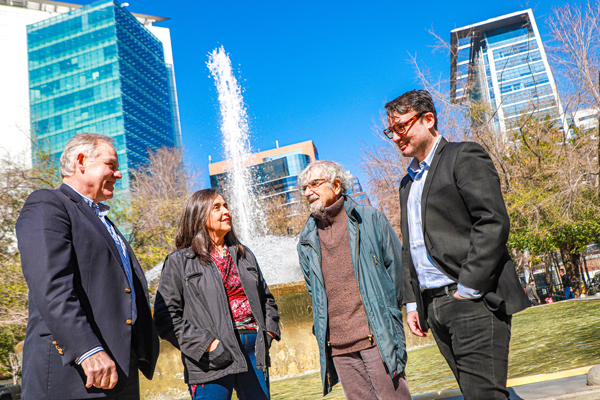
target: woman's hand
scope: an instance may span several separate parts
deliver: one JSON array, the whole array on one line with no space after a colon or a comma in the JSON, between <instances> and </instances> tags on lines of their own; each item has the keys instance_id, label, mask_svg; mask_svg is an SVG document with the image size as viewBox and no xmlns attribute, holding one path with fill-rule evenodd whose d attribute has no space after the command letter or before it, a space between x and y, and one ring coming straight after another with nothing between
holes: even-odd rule
<instances>
[{"instance_id":1,"label":"woman's hand","mask_svg":"<svg viewBox=\"0 0 600 400\"><path fill-rule=\"evenodd\" d=\"M216 340L213 340L206 351L207 352L211 352L215 350L220 342L218 339L214 339Z\"/></svg>"}]
</instances>

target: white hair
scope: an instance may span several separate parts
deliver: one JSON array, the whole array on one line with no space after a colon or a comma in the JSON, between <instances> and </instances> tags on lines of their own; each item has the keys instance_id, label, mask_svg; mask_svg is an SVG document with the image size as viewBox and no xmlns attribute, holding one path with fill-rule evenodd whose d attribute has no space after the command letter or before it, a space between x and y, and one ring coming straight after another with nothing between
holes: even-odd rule
<instances>
[{"instance_id":1,"label":"white hair","mask_svg":"<svg viewBox=\"0 0 600 400\"><path fill-rule=\"evenodd\" d=\"M341 184L341 193L345 195L351 186L353 177L348 170L347 170L340 164L334 161L320 160L309 164L305 169L298 174L298 187L300 188L307 184L313 169L318 168L321 172L321 177L328 180L330 186L335 179L339 179Z\"/></svg>"},{"instance_id":2,"label":"white hair","mask_svg":"<svg viewBox=\"0 0 600 400\"><path fill-rule=\"evenodd\" d=\"M103 141L109 144L113 145L113 139L110 137L105 135L90 133L79 133L70 139L66 145L64 150L60 158L60 172L62 177L67 177L72 176L75 172L75 162L78 154L83 154L88 160L94 160L99 155L98 146L98 141Z\"/></svg>"}]
</instances>

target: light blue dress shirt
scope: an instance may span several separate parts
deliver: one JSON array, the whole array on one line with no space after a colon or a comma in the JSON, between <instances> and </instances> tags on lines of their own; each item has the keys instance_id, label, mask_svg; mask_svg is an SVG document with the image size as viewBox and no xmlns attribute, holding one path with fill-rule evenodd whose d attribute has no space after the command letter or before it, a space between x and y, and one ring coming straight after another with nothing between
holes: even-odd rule
<instances>
[{"instance_id":1,"label":"light blue dress shirt","mask_svg":"<svg viewBox=\"0 0 600 400\"><path fill-rule=\"evenodd\" d=\"M410 252L413 264L416 270L421 290L430 289L446 286L455 283L450 278L437 267L429 255L425 246L421 216L421 205L423 190L428 173L429 168L433 160L437 148L442 137L439 136L433 147L425 159L420 164L415 157L409 166L407 171L413 182L412 182L407 202L407 210ZM473 299L481 297L480 292L466 287L459 283L457 286L457 290L462 297ZM406 303L407 312L414 311L417 309L416 303Z\"/></svg>"},{"instance_id":2,"label":"light blue dress shirt","mask_svg":"<svg viewBox=\"0 0 600 400\"><path fill-rule=\"evenodd\" d=\"M110 207L101 203L96 204L93 200L83 195L70 185L64 183L80 195L85 202L89 205L102 222L111 236L119 252L120 258L122 262L128 283L131 290L132 300L132 324L134 324L137 318L136 295L133 283L133 273L126 245L116 232L113 226L106 218ZM75 360L76 364L80 364L88 357L100 351L105 350L100 346L99 346L88 351Z\"/></svg>"}]
</instances>

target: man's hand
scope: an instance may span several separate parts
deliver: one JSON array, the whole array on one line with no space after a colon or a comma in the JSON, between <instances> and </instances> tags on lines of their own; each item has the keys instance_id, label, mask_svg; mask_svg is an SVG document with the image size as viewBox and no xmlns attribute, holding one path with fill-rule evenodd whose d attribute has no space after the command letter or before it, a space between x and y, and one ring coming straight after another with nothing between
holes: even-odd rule
<instances>
[{"instance_id":1,"label":"man's hand","mask_svg":"<svg viewBox=\"0 0 600 400\"><path fill-rule=\"evenodd\" d=\"M82 367L87 377L86 387L90 388L93 386L102 389L110 389L114 388L118 380L115 363L105 351L100 351L85 359L81 364Z\"/></svg>"},{"instance_id":2,"label":"man's hand","mask_svg":"<svg viewBox=\"0 0 600 400\"><path fill-rule=\"evenodd\" d=\"M425 337L427 336L425 332L421 329L419 320L418 311L412 311L407 313L407 323L412 333L417 336L421 337Z\"/></svg>"},{"instance_id":3,"label":"man's hand","mask_svg":"<svg viewBox=\"0 0 600 400\"><path fill-rule=\"evenodd\" d=\"M463 297L458 293L458 290L454 292L453 295L456 299L463 300L470 300L470 299Z\"/></svg>"},{"instance_id":4,"label":"man's hand","mask_svg":"<svg viewBox=\"0 0 600 400\"><path fill-rule=\"evenodd\" d=\"M211 352L215 350L220 342L218 339L214 339L216 340L213 340L206 351L207 352Z\"/></svg>"}]
</instances>

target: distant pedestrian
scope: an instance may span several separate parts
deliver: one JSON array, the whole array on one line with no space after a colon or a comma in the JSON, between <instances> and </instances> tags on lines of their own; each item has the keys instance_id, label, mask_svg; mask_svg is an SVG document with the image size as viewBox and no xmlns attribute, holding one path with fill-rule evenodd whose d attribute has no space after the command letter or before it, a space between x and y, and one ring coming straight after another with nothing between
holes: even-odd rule
<instances>
[{"instance_id":1,"label":"distant pedestrian","mask_svg":"<svg viewBox=\"0 0 600 400\"><path fill-rule=\"evenodd\" d=\"M564 290L565 298L565 300L571 299L575 298L575 297L572 290L572 285L571 281L569 277L565 272L564 268L560 269L561 278Z\"/></svg>"},{"instance_id":2,"label":"distant pedestrian","mask_svg":"<svg viewBox=\"0 0 600 400\"><path fill-rule=\"evenodd\" d=\"M534 282L532 279L526 286L526 292L529 299L532 305L535 306L539 305L541 301L537 293L536 287Z\"/></svg>"}]
</instances>

